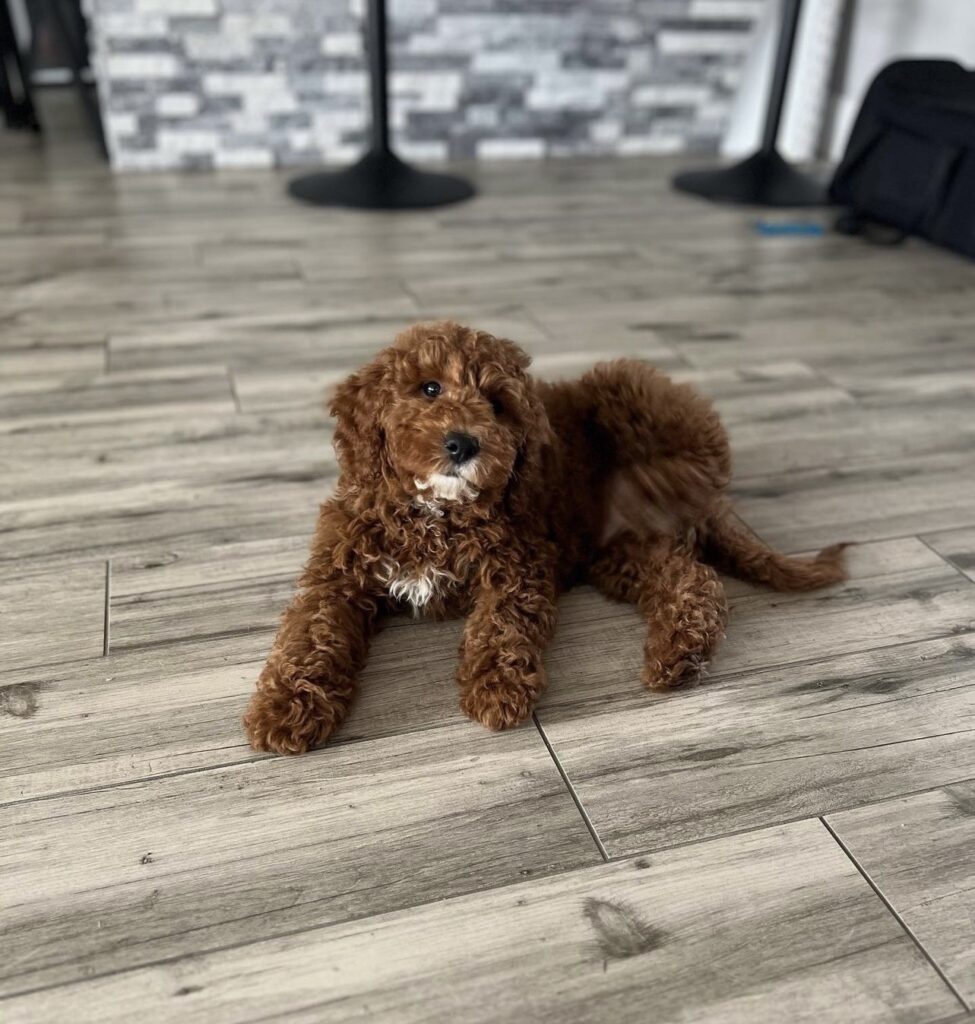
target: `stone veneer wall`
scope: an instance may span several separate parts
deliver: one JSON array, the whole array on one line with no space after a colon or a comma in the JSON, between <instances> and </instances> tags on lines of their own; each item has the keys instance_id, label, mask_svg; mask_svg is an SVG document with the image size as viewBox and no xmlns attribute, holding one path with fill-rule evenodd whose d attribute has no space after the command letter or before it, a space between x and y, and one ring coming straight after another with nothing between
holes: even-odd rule
<instances>
[{"instance_id":1,"label":"stone veneer wall","mask_svg":"<svg viewBox=\"0 0 975 1024\"><path fill-rule=\"evenodd\" d=\"M418 160L715 151L725 126L751 30L765 0L388 0L392 51L393 138L401 154ZM185 167L251 167L346 161L360 153L369 109L361 27L365 0L87 0L93 55L113 163L119 170Z\"/></svg>"}]
</instances>

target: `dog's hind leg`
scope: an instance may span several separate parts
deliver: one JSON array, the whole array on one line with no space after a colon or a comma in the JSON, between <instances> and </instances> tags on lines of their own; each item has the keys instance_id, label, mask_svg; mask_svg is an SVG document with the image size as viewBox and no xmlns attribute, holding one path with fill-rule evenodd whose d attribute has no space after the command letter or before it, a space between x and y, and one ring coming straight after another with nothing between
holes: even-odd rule
<instances>
[{"instance_id":1,"label":"dog's hind leg","mask_svg":"<svg viewBox=\"0 0 975 1024\"><path fill-rule=\"evenodd\" d=\"M636 604L647 620L643 681L649 689L668 689L696 681L723 637L727 616L727 607L721 583L712 568L697 561L689 549L672 538L661 536L642 538L629 532L612 539L600 552L590 570L590 581L604 594L614 599Z\"/></svg>"}]
</instances>

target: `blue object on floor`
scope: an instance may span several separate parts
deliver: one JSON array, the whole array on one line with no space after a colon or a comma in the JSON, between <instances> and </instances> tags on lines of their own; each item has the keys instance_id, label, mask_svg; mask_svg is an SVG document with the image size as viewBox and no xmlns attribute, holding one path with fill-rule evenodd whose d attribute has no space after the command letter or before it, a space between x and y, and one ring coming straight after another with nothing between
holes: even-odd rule
<instances>
[{"instance_id":1,"label":"blue object on floor","mask_svg":"<svg viewBox=\"0 0 975 1024\"><path fill-rule=\"evenodd\" d=\"M780 221L758 220L755 224L755 229L760 235L769 236L811 236L818 237L824 235L825 230L821 224L810 221Z\"/></svg>"}]
</instances>

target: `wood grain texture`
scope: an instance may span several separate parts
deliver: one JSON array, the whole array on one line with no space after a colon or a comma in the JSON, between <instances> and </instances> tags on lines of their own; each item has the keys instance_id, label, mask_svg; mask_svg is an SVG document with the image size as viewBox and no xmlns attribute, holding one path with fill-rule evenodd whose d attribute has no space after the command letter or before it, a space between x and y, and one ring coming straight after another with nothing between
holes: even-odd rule
<instances>
[{"instance_id":1,"label":"wood grain texture","mask_svg":"<svg viewBox=\"0 0 975 1024\"><path fill-rule=\"evenodd\" d=\"M106 567L104 562L83 561L66 570L57 568L9 570L0 581L0 667L6 672L23 670L40 662L55 663L101 655L104 638ZM5 705L0 690L0 718L13 710ZM15 679L10 682L15 685L26 680Z\"/></svg>"},{"instance_id":2,"label":"wood grain texture","mask_svg":"<svg viewBox=\"0 0 975 1024\"><path fill-rule=\"evenodd\" d=\"M852 549L850 582L817 595L783 596L732 586L729 634L715 661L711 679L698 689L664 696L645 693L639 686L642 628L634 613L624 625L616 608L582 592L567 601L548 665L552 684L538 713L540 723L609 853L623 855L810 815L969 777L975 768L972 715L975 710L975 649L970 625L975 594L967 581L916 540L884 542Z\"/></svg>"},{"instance_id":3,"label":"wood grain texture","mask_svg":"<svg viewBox=\"0 0 975 1024\"><path fill-rule=\"evenodd\" d=\"M692 384L712 398L726 426L733 430L742 424L777 424L816 413L826 412L855 404L851 396L801 361L786 360L735 368L701 369L674 368L668 372L675 380Z\"/></svg>"},{"instance_id":4,"label":"wood grain texture","mask_svg":"<svg viewBox=\"0 0 975 1024\"><path fill-rule=\"evenodd\" d=\"M0 802L17 801L253 759L244 741L239 721L305 556L309 539L303 535L276 540L203 546L184 541L148 550L138 557L120 557L112 566L108 656L46 662L34 646L30 668L0 670L0 686L31 686L33 713L30 721L0 718L0 738L7 756L0 766ZM362 682L362 695L335 744L461 723L474 732L459 711L454 675L461 622L427 623L404 618L392 619L375 639Z\"/></svg>"},{"instance_id":5,"label":"wood grain texture","mask_svg":"<svg viewBox=\"0 0 975 1024\"><path fill-rule=\"evenodd\" d=\"M949 995L823 828L811 823L659 853L665 846L872 803L972 778L973 580L962 572L972 526L974 313L970 264L921 244L880 251L843 236L760 239L751 212L696 202L669 189L670 162L594 160L478 167L479 199L452 209L399 216L301 208L285 197L283 174L111 177L83 139L50 130L43 146L0 132L0 676L0 700L31 715L0 714L3 991L56 986L0 1009L36 1019L281 1016L315 1021L349 1015L459 1019L470 1004L489 1019L601 1019L778 1019L931 1021L956 1015ZM452 316L522 341L544 377L575 375L600 358L641 355L713 396L732 433L740 507L753 528L791 551L857 538L850 584L825 594L783 598L731 581L732 627L708 687L662 699L638 689L642 622L584 588L566 597L548 664L551 685L539 714L551 752L534 726L496 738L461 717L453 677L461 624L392 621L375 642L358 703L334 744L305 761L259 759L245 746L238 721L336 472L322 392L414 319ZM666 936L660 950L604 964L581 900L615 894ZM588 868L600 855L571 796L581 799L614 856L653 848L650 867ZM958 936L953 917L930 917L926 940L950 957ZM100 656L105 562L112 561L109 655ZM536 875L578 868L518 908ZM954 864L933 865L918 884L954 883ZM517 888L439 904L441 898L519 881ZM488 951L472 966L471 941Z\"/></svg>"},{"instance_id":6,"label":"wood grain texture","mask_svg":"<svg viewBox=\"0 0 975 1024\"><path fill-rule=\"evenodd\" d=\"M139 473L114 472L119 484L113 487L103 482L82 483L72 502L70 515L48 497L31 497L0 504L0 529L5 529L7 540L0 561L55 560L70 564L80 558L134 556L167 544L189 542L198 545L268 539L311 532L319 506L334 482L334 469L322 464L318 451L295 455L291 466L271 456L259 459L245 454L218 466L199 464L183 453L191 464L154 479L151 470L143 482Z\"/></svg>"},{"instance_id":7,"label":"wood grain texture","mask_svg":"<svg viewBox=\"0 0 975 1024\"><path fill-rule=\"evenodd\" d=\"M0 396L17 389L17 379L24 376L51 375L62 375L80 373L97 373L105 367L106 352L104 339L61 344L57 342L48 345L39 339L30 339L16 346L6 346L0 350Z\"/></svg>"},{"instance_id":8,"label":"wood grain texture","mask_svg":"<svg viewBox=\"0 0 975 1024\"><path fill-rule=\"evenodd\" d=\"M739 419L731 424L739 477L769 476L827 467L869 470L872 465L889 462L893 470L899 462L909 466L912 459L914 473L924 471L926 459L970 452L972 433L962 414L966 401L958 397L868 408L844 389L836 389L847 396L847 402L835 401L829 405L796 407L792 415L779 417L773 432L758 419L751 421Z\"/></svg>"},{"instance_id":9,"label":"wood grain texture","mask_svg":"<svg viewBox=\"0 0 975 1024\"><path fill-rule=\"evenodd\" d=\"M296 573L292 570L285 575L232 580L200 586L179 587L154 593L112 597L109 646L116 651L137 648L155 648L166 644L180 643L189 638L203 640L237 636L241 643L252 645L259 636L265 643L294 593Z\"/></svg>"},{"instance_id":10,"label":"wood grain texture","mask_svg":"<svg viewBox=\"0 0 975 1024\"><path fill-rule=\"evenodd\" d=\"M970 525L975 504L975 455L971 446L964 450L841 466L821 464L819 468L779 475L741 479L733 485L739 513L768 542L785 549L811 548L825 545L839 538L849 541L863 541L950 529ZM825 437L822 444L827 447L832 442Z\"/></svg>"},{"instance_id":11,"label":"wood grain texture","mask_svg":"<svg viewBox=\"0 0 975 1024\"><path fill-rule=\"evenodd\" d=\"M215 479L246 480L249 476L286 468L291 478L314 474L326 476L334 462L329 442L332 428L321 409L254 416L203 413L174 417L165 414L127 422L123 432L112 419L72 424L71 430L17 429L16 438L3 446L1 457L5 473L4 514L32 510L43 512L55 494L69 492L81 513L95 499L132 485L180 481L199 486Z\"/></svg>"},{"instance_id":12,"label":"wood grain texture","mask_svg":"<svg viewBox=\"0 0 975 1024\"><path fill-rule=\"evenodd\" d=\"M829 815L827 822L859 865L964 999L969 1009L975 1008L975 810L975 781L966 781L929 792Z\"/></svg>"},{"instance_id":13,"label":"wood grain texture","mask_svg":"<svg viewBox=\"0 0 975 1024\"><path fill-rule=\"evenodd\" d=\"M0 768L0 804L120 784L179 772L251 761L254 755L246 745L239 721L270 645L278 612L261 626L229 630L147 648L135 646L114 651L107 657L0 672L0 687L30 685L33 711L30 721L0 715L0 740L4 753ZM468 723L459 710L454 676L461 623L418 624L405 619L394 622L374 640L370 660L362 678L361 694L346 723L328 747L454 725L477 737L481 727ZM242 615L247 622L254 611L244 606Z\"/></svg>"},{"instance_id":14,"label":"wood grain texture","mask_svg":"<svg viewBox=\"0 0 975 1024\"><path fill-rule=\"evenodd\" d=\"M117 333L110 336L108 348L113 369L163 367L186 361L199 366L217 365L272 371L306 370L321 372L332 367L351 367L382 345L415 315L415 306L403 297L393 304L384 303L370 314L316 306L275 311L275 302L270 304L270 310L240 311L235 315L204 317L178 317L173 324L151 323L127 334ZM266 343L271 336L277 341L273 348Z\"/></svg>"},{"instance_id":15,"label":"wood grain texture","mask_svg":"<svg viewBox=\"0 0 975 1024\"><path fill-rule=\"evenodd\" d=\"M153 597L197 587L214 587L231 582L289 578L294 582L307 557L310 544L307 532L303 531L300 535L239 543L227 543L198 547L182 542L159 546L154 550L147 550L137 556L124 556L115 560L112 567L112 595L115 602L131 598L143 598L148 604Z\"/></svg>"},{"instance_id":16,"label":"wood grain texture","mask_svg":"<svg viewBox=\"0 0 975 1024\"><path fill-rule=\"evenodd\" d=\"M106 1022L124 1020L132 1005L144 1006L156 1021L449 1021L688 1021L755 1024L789 1021L921 1022L937 1020L959 1009L955 999L818 821L809 821L635 860L601 866L403 912L247 945L27 996L4 1005L10 1024L35 1018Z\"/></svg>"},{"instance_id":17,"label":"wood grain texture","mask_svg":"<svg viewBox=\"0 0 975 1024\"><path fill-rule=\"evenodd\" d=\"M16 937L17 955L0 963L0 993L6 994L244 942L424 902L598 861L598 852L537 733L532 728L498 737L466 725L347 745L299 760L251 758L246 764L11 805L0 810L0 827L5 837L0 859L5 884L0 911L7 946ZM79 842L78 823L84 821L85 839Z\"/></svg>"},{"instance_id":18,"label":"wood grain texture","mask_svg":"<svg viewBox=\"0 0 975 1024\"><path fill-rule=\"evenodd\" d=\"M305 537L197 547L179 544L113 563L109 658L63 670L54 664L37 668L39 712L29 728L12 729L7 742L35 767L8 773L0 797L13 799L135 779L146 775L247 759L237 722L305 555ZM727 581L734 608L731 635L714 668L719 681L763 670L768 677L797 662L814 661L821 653L823 635L832 636L833 652L874 646L949 632L975 591L919 541L909 540L864 546L855 550L856 580L826 601L819 599L812 617L803 598L770 595L734 581ZM340 743L464 721L457 708L454 675L461 624L420 622L394 619L374 641L357 708L335 741ZM643 624L630 609L613 605L586 589L562 599L562 622L547 659L551 681L542 712L580 701L628 700L657 715L657 705L638 686ZM721 731L727 712L717 711L712 725ZM28 756L33 744L46 753L42 760ZM697 695L677 695L675 703Z\"/></svg>"},{"instance_id":19,"label":"wood grain texture","mask_svg":"<svg viewBox=\"0 0 975 1024\"><path fill-rule=\"evenodd\" d=\"M208 410L229 412L234 409L226 372L201 373L195 368L172 368L151 374L71 375L53 385L45 376L20 378L16 390L5 393L0 417L0 430L18 430L39 425L69 427L78 421L110 419L119 428L127 419L159 415L160 411L175 416Z\"/></svg>"},{"instance_id":20,"label":"wood grain texture","mask_svg":"<svg viewBox=\"0 0 975 1024\"><path fill-rule=\"evenodd\" d=\"M149 652L145 650L3 672L0 676L0 690L29 688L33 712L29 719L0 714L0 804L126 783L170 773L250 760L240 725L240 714L261 666L268 638L266 633L254 644L244 644L238 636L177 645Z\"/></svg>"},{"instance_id":21,"label":"wood grain texture","mask_svg":"<svg viewBox=\"0 0 975 1024\"><path fill-rule=\"evenodd\" d=\"M249 345L241 346L239 339L223 338L223 358L231 367L242 410L249 412L308 407L323 409L334 386L371 358L407 324L407 319L402 316L374 322L325 324L300 332L289 332L284 352L269 353L263 332L256 334ZM529 316L518 310L507 311L485 310L478 316L478 326L506 337L517 337L528 345L545 341L545 335Z\"/></svg>"},{"instance_id":22,"label":"wood grain texture","mask_svg":"<svg viewBox=\"0 0 975 1024\"><path fill-rule=\"evenodd\" d=\"M0 720L0 735L8 758L0 766L0 802L17 801L252 759L238 723L307 553L308 535L304 534L271 540L199 545L195 537L171 537L171 544L147 546L139 556L119 556L112 564L108 657L76 658L68 665L46 660L34 646L29 669L0 671L0 686L31 683L35 709L30 722ZM405 617L390 619L375 640L362 681L362 695L335 744L456 724L478 732L460 713L454 676L462 623L419 622ZM100 649L102 597L98 600Z\"/></svg>"},{"instance_id":23,"label":"wood grain texture","mask_svg":"<svg viewBox=\"0 0 975 1024\"><path fill-rule=\"evenodd\" d=\"M822 370L839 385L864 395L883 390L883 382L900 368L906 382L913 364L930 371L938 367L975 368L967 334L973 313L961 290L939 307L934 291L920 297L902 290L903 305L888 306L887 315L867 301L861 311L842 308L851 296L841 287L836 291L836 305L821 307L816 315L789 317L780 312L786 301L795 301L801 312L812 296L799 297L792 293L779 293L780 310L771 307L769 316L751 316L753 305L742 303L730 309L722 330L691 318L684 322L664 323L655 328L695 365L706 367L739 365L745 352L749 360L766 361L799 358ZM972 269L939 253L938 260L951 265L950 272L958 283L970 277ZM909 274L909 260L871 263L870 274L883 273L883 266L894 267L898 274ZM768 306L768 296L755 297L754 308ZM833 260L833 270L841 269L844 261Z\"/></svg>"}]
</instances>

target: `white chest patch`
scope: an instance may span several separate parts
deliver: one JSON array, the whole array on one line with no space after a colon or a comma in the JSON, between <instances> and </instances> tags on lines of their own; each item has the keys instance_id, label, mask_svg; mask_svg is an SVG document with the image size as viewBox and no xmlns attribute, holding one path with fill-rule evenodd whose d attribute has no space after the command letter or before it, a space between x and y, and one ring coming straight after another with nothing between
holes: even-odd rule
<instances>
[{"instance_id":1,"label":"white chest patch","mask_svg":"<svg viewBox=\"0 0 975 1024\"><path fill-rule=\"evenodd\" d=\"M411 571L403 570L396 563L387 563L380 572L379 577L386 587L391 598L411 604L415 614L422 610L432 599L442 596L453 578L448 572L431 567Z\"/></svg>"}]
</instances>

